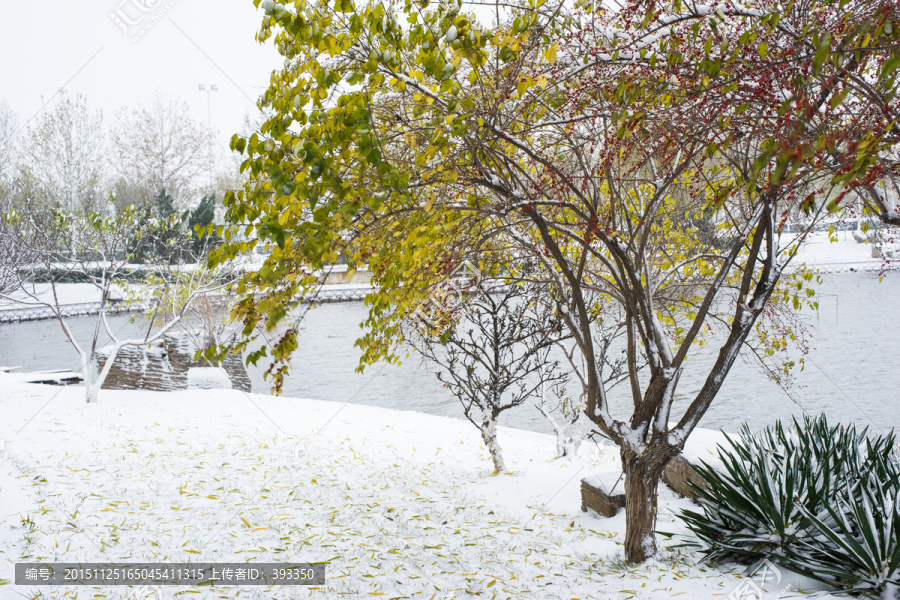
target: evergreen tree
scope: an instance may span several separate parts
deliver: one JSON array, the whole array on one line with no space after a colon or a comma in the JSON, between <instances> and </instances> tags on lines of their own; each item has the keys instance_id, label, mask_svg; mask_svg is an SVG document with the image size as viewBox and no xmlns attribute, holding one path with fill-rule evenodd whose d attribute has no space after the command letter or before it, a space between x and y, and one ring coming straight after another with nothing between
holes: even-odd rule
<instances>
[{"instance_id":1,"label":"evergreen tree","mask_svg":"<svg viewBox=\"0 0 900 600\"><path fill-rule=\"evenodd\" d=\"M156 198L156 203L158 224L155 233L155 252L157 256L165 258L172 265L180 259L182 248L178 238L182 237L184 229L184 222L188 214L188 210L178 219L173 197L167 193L165 188L162 188Z\"/></svg>"},{"instance_id":2,"label":"evergreen tree","mask_svg":"<svg viewBox=\"0 0 900 600\"><path fill-rule=\"evenodd\" d=\"M214 224L215 210L215 193L203 197L195 210L191 212L188 222L192 237L192 249L196 255L202 254L204 246L215 247L220 240L215 230L210 235L206 235L202 231L198 233L197 228L203 229L209 225Z\"/></svg>"},{"instance_id":3,"label":"evergreen tree","mask_svg":"<svg viewBox=\"0 0 900 600\"><path fill-rule=\"evenodd\" d=\"M174 203L172 196L166 193L166 189L162 188L156 198L157 215L160 220L167 219L176 214Z\"/></svg>"},{"instance_id":4,"label":"evergreen tree","mask_svg":"<svg viewBox=\"0 0 900 600\"><path fill-rule=\"evenodd\" d=\"M147 235L149 230L148 225L152 219L152 205L146 201L136 210L137 220L134 228L135 232L126 247L129 262L140 264L144 263L154 251L152 236Z\"/></svg>"}]
</instances>

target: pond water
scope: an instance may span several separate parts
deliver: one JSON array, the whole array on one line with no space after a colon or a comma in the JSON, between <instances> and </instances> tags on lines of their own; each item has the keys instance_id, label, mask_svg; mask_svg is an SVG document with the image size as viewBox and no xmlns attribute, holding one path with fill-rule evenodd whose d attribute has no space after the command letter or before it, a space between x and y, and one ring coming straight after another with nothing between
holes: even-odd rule
<instances>
[{"instance_id":1,"label":"pond water","mask_svg":"<svg viewBox=\"0 0 900 600\"><path fill-rule=\"evenodd\" d=\"M897 360L900 347L900 322L897 318L900 274L892 273L879 283L876 275L868 273L824 274L825 282L818 287L820 306L818 313L809 311L804 315L813 336L805 370L797 375L796 404L781 388L763 375L752 363L738 360L700 426L734 432L746 421L754 431L781 418L825 412L831 421L854 422L877 433L900 427L900 387L897 375ZM354 403L463 418L459 402L436 380L433 367L412 356L402 366L382 365L367 368L364 374L354 373L360 353L353 345L367 312L363 302L324 304L310 311L300 336L300 346L283 389L284 395L350 404L342 410L351 411ZM0 365L22 366L24 371L78 368L78 356L54 320L0 326ZM688 404L702 384L717 350L709 346L688 363L679 385L673 417ZM551 428L530 402L502 414L501 425L549 433ZM145 327L123 315L110 318L111 327L123 336L144 338ZM93 317L68 320L79 342L88 344L97 321ZM619 386L610 397L615 416L623 416L631 403L626 386ZM255 393L268 393L270 385L262 379L266 366L248 368Z\"/></svg>"}]
</instances>

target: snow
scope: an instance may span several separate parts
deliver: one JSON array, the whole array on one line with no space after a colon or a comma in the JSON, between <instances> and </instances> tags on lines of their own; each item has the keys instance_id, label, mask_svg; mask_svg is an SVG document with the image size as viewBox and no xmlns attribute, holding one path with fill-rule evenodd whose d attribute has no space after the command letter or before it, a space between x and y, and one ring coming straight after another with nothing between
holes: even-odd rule
<instances>
[{"instance_id":1,"label":"snow","mask_svg":"<svg viewBox=\"0 0 900 600\"><path fill-rule=\"evenodd\" d=\"M39 318L56 318L51 309L42 309L38 302L46 302L53 306L52 287L48 284L36 284L33 289L38 298L37 302L20 291L9 294L10 298L0 298L0 323ZM57 293L64 317L96 313L100 303L100 290L89 283L57 284ZM324 284L319 291L318 301L331 301L337 299L361 299L376 286L369 283ZM114 285L110 288L112 300L121 300L129 298L128 292ZM337 265L329 270L335 273L346 272L346 265ZM142 291L140 286L131 285L129 291L138 294ZM139 305L130 305L134 309L140 309ZM124 303L117 306L123 307Z\"/></svg>"},{"instance_id":2,"label":"snow","mask_svg":"<svg viewBox=\"0 0 900 600\"><path fill-rule=\"evenodd\" d=\"M226 372L220 367L194 367L187 370L187 383L188 389L200 389L204 390L217 389L232 389L232 383Z\"/></svg>"},{"instance_id":3,"label":"snow","mask_svg":"<svg viewBox=\"0 0 900 600\"><path fill-rule=\"evenodd\" d=\"M697 428L686 441L682 454L689 463L696 464L705 463L717 470L724 470L724 465L718 455L718 447L720 446L727 449L731 448L723 432Z\"/></svg>"},{"instance_id":4,"label":"snow","mask_svg":"<svg viewBox=\"0 0 900 600\"><path fill-rule=\"evenodd\" d=\"M880 269L882 265L882 259L871 257L872 245L867 243L858 243L854 240L852 231L835 232L838 238L834 243L830 241L827 233L823 232L810 233L806 242L800 249L796 257L792 258L791 265L798 265L804 262L807 267L823 271L828 270L845 271L853 268L857 270ZM786 233L780 245L786 249L794 236Z\"/></svg>"},{"instance_id":5,"label":"snow","mask_svg":"<svg viewBox=\"0 0 900 600\"><path fill-rule=\"evenodd\" d=\"M49 383L51 382L58 385L64 382L72 382L84 379L81 374L68 369L60 370L25 372L18 371L16 367L0 367L0 372L2 372L2 378L0 382L5 383L17 382L18 383L31 383L40 382ZM8 368L12 372L5 372Z\"/></svg>"},{"instance_id":6,"label":"snow","mask_svg":"<svg viewBox=\"0 0 900 600\"><path fill-rule=\"evenodd\" d=\"M509 471L496 476L477 429L466 421L373 407L245 394L236 390L192 390L175 392L101 391L98 404L84 404L83 390L24 384L0 372L0 415L17 436L0 468L0 579L12 579L16 561L181 562L330 561L325 588L161 588L164 599L191 590L194 598L358 598L376 595L443 599L474 594L487 598L652 598L682 597L704 599L727 597L740 581L726 570L695 566L698 556L664 549L659 557L635 568L621 562L625 525L624 510L612 519L598 519L580 511L580 478L594 476L610 490L621 474L617 452L591 453L587 442L576 459L555 459L555 439L549 435L498 427ZM692 505L660 485L658 530L684 533L685 527L671 515ZM0 598L60 597L71 590L0 585ZM78 596L124 599L129 588L77 588ZM688 442L687 452L701 453L719 434L697 430Z\"/></svg>"},{"instance_id":7,"label":"snow","mask_svg":"<svg viewBox=\"0 0 900 600\"><path fill-rule=\"evenodd\" d=\"M326 292L344 291L351 292L365 292L367 293L373 290L373 288L378 287L372 284L360 283L343 283L339 284L330 284L321 286L321 291Z\"/></svg>"},{"instance_id":8,"label":"snow","mask_svg":"<svg viewBox=\"0 0 900 600\"><path fill-rule=\"evenodd\" d=\"M57 294L61 304L75 304L97 302L101 302L101 290L90 283L57 284ZM20 290L10 293L11 299L0 299L0 309L22 307L16 300L31 304L35 302ZM39 301L53 304L53 294L51 285L47 283L40 283L33 286ZM119 299L127 297L125 291L114 285L112 287L114 298Z\"/></svg>"}]
</instances>

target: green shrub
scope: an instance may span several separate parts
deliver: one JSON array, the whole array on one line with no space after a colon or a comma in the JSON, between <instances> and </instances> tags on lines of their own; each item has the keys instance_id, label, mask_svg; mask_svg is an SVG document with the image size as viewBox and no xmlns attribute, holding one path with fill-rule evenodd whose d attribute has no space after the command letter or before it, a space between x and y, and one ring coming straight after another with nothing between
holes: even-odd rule
<instances>
[{"instance_id":1,"label":"green shrub","mask_svg":"<svg viewBox=\"0 0 900 600\"><path fill-rule=\"evenodd\" d=\"M865 595L883 594L888 583L900 584L900 471L893 455L895 435L868 437L866 429L859 433L854 426L829 426L824 415L817 418L806 417L786 430L780 422L754 436L745 425L738 441L726 436L731 448L718 448L725 470L717 471L704 462L697 470L709 485L707 490L695 486L703 512L684 511L682 517L699 540L707 559L749 562L764 558L822 582Z\"/></svg>"}]
</instances>

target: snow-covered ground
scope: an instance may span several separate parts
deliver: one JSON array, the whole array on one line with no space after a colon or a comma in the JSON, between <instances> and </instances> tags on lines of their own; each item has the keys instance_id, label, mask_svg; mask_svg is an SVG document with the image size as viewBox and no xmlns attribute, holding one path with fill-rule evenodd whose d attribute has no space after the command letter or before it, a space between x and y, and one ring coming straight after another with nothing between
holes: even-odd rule
<instances>
[{"instance_id":1,"label":"snow-covered ground","mask_svg":"<svg viewBox=\"0 0 900 600\"><path fill-rule=\"evenodd\" d=\"M883 264L882 258L872 258L872 243L857 243L849 231L836 231L837 241L829 241L829 235L824 232L811 233L793 261L794 264L805 263L809 267L822 270L846 271L852 268L859 270L879 270ZM791 240L791 236L785 235L781 243L782 247L786 246Z\"/></svg>"},{"instance_id":2,"label":"snow-covered ground","mask_svg":"<svg viewBox=\"0 0 900 600\"><path fill-rule=\"evenodd\" d=\"M161 588L165 598L192 590L191 598L459 598L474 594L484 598L727 598L742 580L725 567L697 566L697 555L663 549L658 559L633 568L622 563L625 511L610 520L580 512L580 479L597 475L610 488L621 475L616 451L597 452L587 443L578 459L554 459L554 440L546 435L500 427L500 441L511 472L495 476L475 428L463 420L372 407L246 394L235 390L192 390L170 393L101 391L98 405L85 405L81 389L26 384L0 372L0 430L17 431L0 466L0 585L0 598L66 597L122 599L132 590L123 587L33 588L11 584L15 562L212 562L329 561L326 587L313 589L295 587ZM659 531L682 532L685 527L671 515L690 503L661 486ZM690 440L686 455L710 457L722 434L699 430ZM785 576L768 597L774 598L789 580L811 592L815 586Z\"/></svg>"},{"instance_id":3,"label":"snow-covered ground","mask_svg":"<svg viewBox=\"0 0 900 600\"><path fill-rule=\"evenodd\" d=\"M102 299L100 289L89 283L68 283L57 285L57 296L61 304L99 303ZM19 290L10 294L10 299L0 297L0 310L7 309L20 308L24 304L31 305L35 303L35 299ZM39 302L54 303L53 290L51 284L40 283L34 285L33 289L29 288L29 292L33 292ZM127 298L127 292L114 284L114 298Z\"/></svg>"}]
</instances>

